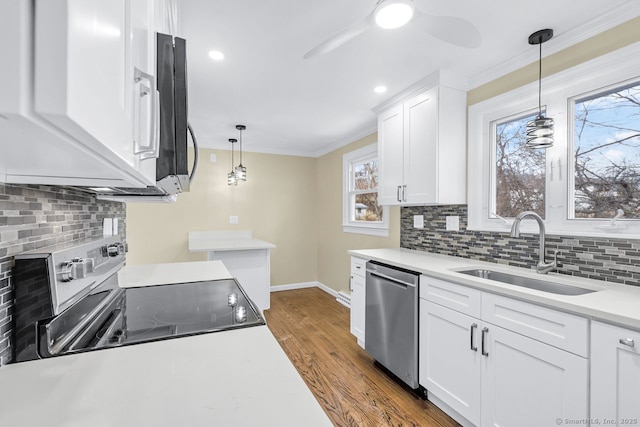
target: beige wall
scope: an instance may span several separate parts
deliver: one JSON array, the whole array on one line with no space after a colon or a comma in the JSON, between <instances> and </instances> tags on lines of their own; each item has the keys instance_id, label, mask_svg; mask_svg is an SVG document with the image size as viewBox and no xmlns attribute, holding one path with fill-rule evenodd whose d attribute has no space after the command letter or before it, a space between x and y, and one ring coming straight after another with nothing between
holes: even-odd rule
<instances>
[{"instance_id":1,"label":"beige wall","mask_svg":"<svg viewBox=\"0 0 640 427\"><path fill-rule=\"evenodd\" d=\"M127 204L127 241L129 245L128 264L138 264L206 260L206 254L188 252L187 232L191 231L214 230L253 230L254 237L273 243L278 247L271 252L271 284L276 285L317 281L317 233L318 203L316 195L316 158L250 153L243 153L243 164L247 167L248 179L236 187L228 187L226 175L230 170L230 152L222 150L200 149L200 163L198 173L190 192L179 195L177 204ZM238 215L239 225L229 225L230 215ZM217 163L210 162L211 153L217 156Z\"/></svg>"},{"instance_id":2,"label":"beige wall","mask_svg":"<svg viewBox=\"0 0 640 427\"><path fill-rule=\"evenodd\" d=\"M547 57L542 58L542 72L543 78L628 45L640 41L640 16L627 22ZM525 85L538 79L538 61L495 80L478 87L468 92L467 97L467 105L472 105Z\"/></svg>"},{"instance_id":3,"label":"beige wall","mask_svg":"<svg viewBox=\"0 0 640 427\"><path fill-rule=\"evenodd\" d=\"M127 208L127 240L129 245L128 264L139 264L205 260L206 254L188 252L187 232L202 230L236 230L252 229L255 237L276 244L271 260L271 285L290 284L317 281L338 291L348 289L350 266L347 250L399 246L399 207L390 208L390 232L387 238L347 233L342 232L342 156L346 153L375 142L377 137L373 134L317 159L300 157L251 153L245 153L243 163L248 167L248 180L237 187L229 187L226 182L226 175L230 169L229 151L200 149L201 158L198 174L190 192L181 194L176 204L150 204L128 203ZM229 215L239 215L239 225L229 225ZM212 164L209 160L210 154L216 154L217 162Z\"/></svg>"},{"instance_id":4,"label":"beige wall","mask_svg":"<svg viewBox=\"0 0 640 427\"><path fill-rule=\"evenodd\" d=\"M350 258L346 252L351 249L359 249L393 247L399 247L399 239L400 220L398 207L390 207L390 224L389 237L385 238L351 233L343 233L342 228L342 156L346 153L370 144L377 141L377 134L373 134L323 156L318 159L317 173L318 199L318 281L336 290L346 291L349 287L350 265Z\"/></svg>"}]
</instances>

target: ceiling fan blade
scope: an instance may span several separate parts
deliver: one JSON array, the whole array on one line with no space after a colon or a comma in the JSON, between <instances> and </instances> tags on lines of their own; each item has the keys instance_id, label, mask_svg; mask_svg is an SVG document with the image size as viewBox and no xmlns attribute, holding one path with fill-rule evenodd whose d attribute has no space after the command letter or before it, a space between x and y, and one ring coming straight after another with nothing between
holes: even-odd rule
<instances>
[{"instance_id":1,"label":"ceiling fan blade","mask_svg":"<svg viewBox=\"0 0 640 427\"><path fill-rule=\"evenodd\" d=\"M362 20L352 24L343 30L319 44L304 55L304 59L309 59L329 52L333 50L361 34L365 31L370 28L373 22L373 12L372 12Z\"/></svg>"},{"instance_id":2,"label":"ceiling fan blade","mask_svg":"<svg viewBox=\"0 0 640 427\"><path fill-rule=\"evenodd\" d=\"M446 42L462 47L469 48L476 48L480 46L482 42L480 33L474 25L465 19L451 16L442 16L430 15L423 13L416 9L413 18L410 22L434 37Z\"/></svg>"}]
</instances>

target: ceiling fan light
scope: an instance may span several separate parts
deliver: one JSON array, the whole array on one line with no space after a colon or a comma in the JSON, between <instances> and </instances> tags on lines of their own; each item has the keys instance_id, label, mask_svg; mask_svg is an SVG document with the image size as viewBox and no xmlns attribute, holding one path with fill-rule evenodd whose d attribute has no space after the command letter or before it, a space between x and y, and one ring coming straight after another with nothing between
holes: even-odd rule
<instances>
[{"instance_id":1,"label":"ceiling fan light","mask_svg":"<svg viewBox=\"0 0 640 427\"><path fill-rule=\"evenodd\" d=\"M412 19L414 12L414 6L412 1L408 0L386 0L379 4L375 12L375 21L378 26L385 29L391 29L398 28L406 24Z\"/></svg>"},{"instance_id":2,"label":"ceiling fan light","mask_svg":"<svg viewBox=\"0 0 640 427\"><path fill-rule=\"evenodd\" d=\"M526 130L527 147L532 148L548 148L553 146L554 138L553 139L554 129L554 120L551 118L547 118L543 116L537 116L536 119L532 120L527 123Z\"/></svg>"}]
</instances>

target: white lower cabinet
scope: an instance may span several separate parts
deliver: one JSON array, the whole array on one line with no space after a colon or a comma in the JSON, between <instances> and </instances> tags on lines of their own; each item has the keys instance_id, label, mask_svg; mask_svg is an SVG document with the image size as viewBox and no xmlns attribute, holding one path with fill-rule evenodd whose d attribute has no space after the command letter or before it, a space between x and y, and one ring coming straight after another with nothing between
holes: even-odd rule
<instances>
[{"instance_id":1,"label":"white lower cabinet","mask_svg":"<svg viewBox=\"0 0 640 427\"><path fill-rule=\"evenodd\" d=\"M521 302L423 276L421 280L419 382L426 390L456 413L449 413L464 424L480 426L524 427L552 426L588 418L588 361L585 357L526 336L530 328L532 335L550 333L557 329L577 328L582 332L586 346L587 321L576 316ZM516 312L518 319L518 333L490 323L486 319L512 319ZM480 313L479 318L469 314ZM548 321L549 315L553 316L553 321Z\"/></svg>"},{"instance_id":2,"label":"white lower cabinet","mask_svg":"<svg viewBox=\"0 0 640 427\"><path fill-rule=\"evenodd\" d=\"M606 424L615 426L632 425L640 425L640 332L595 321L592 321L591 334L591 420L599 420L600 425Z\"/></svg>"},{"instance_id":3,"label":"white lower cabinet","mask_svg":"<svg viewBox=\"0 0 640 427\"><path fill-rule=\"evenodd\" d=\"M365 276L366 260L354 257L352 257L351 262L350 288L351 294L350 321L350 333L355 336L359 345L364 349L365 343L365 305L366 307Z\"/></svg>"},{"instance_id":4,"label":"white lower cabinet","mask_svg":"<svg viewBox=\"0 0 640 427\"><path fill-rule=\"evenodd\" d=\"M485 354L482 361L482 391L481 426L504 426L532 427L568 424L571 419L576 423L588 418L588 360L584 358L496 326L484 323L485 333Z\"/></svg>"},{"instance_id":5,"label":"white lower cabinet","mask_svg":"<svg viewBox=\"0 0 640 427\"><path fill-rule=\"evenodd\" d=\"M423 299L420 299L419 375L419 383L466 419L477 425L480 421L481 385L481 357L475 332L480 325L480 321L472 317Z\"/></svg>"}]
</instances>

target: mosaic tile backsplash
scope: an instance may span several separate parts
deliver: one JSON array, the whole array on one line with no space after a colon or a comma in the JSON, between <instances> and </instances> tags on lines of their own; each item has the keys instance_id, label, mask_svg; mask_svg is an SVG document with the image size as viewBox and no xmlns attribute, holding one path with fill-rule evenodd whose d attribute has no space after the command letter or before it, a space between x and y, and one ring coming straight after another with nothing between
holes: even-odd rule
<instances>
[{"instance_id":1,"label":"mosaic tile backsplash","mask_svg":"<svg viewBox=\"0 0 640 427\"><path fill-rule=\"evenodd\" d=\"M467 230L467 205L451 205L447 206L401 207L401 226L400 247L526 268L534 268L538 260L539 239L537 234L521 234L519 238L511 238L507 229L504 233L472 231ZM640 286L640 240L547 235L546 244L546 260L551 260L555 249L561 251L558 260L561 264L558 273L636 286ZM445 216L460 216L460 231L445 231ZM414 229L413 224L413 215L424 215L425 229Z\"/></svg>"},{"instance_id":2,"label":"mosaic tile backsplash","mask_svg":"<svg viewBox=\"0 0 640 427\"><path fill-rule=\"evenodd\" d=\"M17 185L0 183L0 366L11 361L11 339L13 288L11 278L14 256L19 253L67 241L102 235L102 222L104 218L115 217L119 219L120 235L124 240L126 212L124 203L97 201L94 196L70 188L34 185Z\"/></svg>"}]
</instances>

